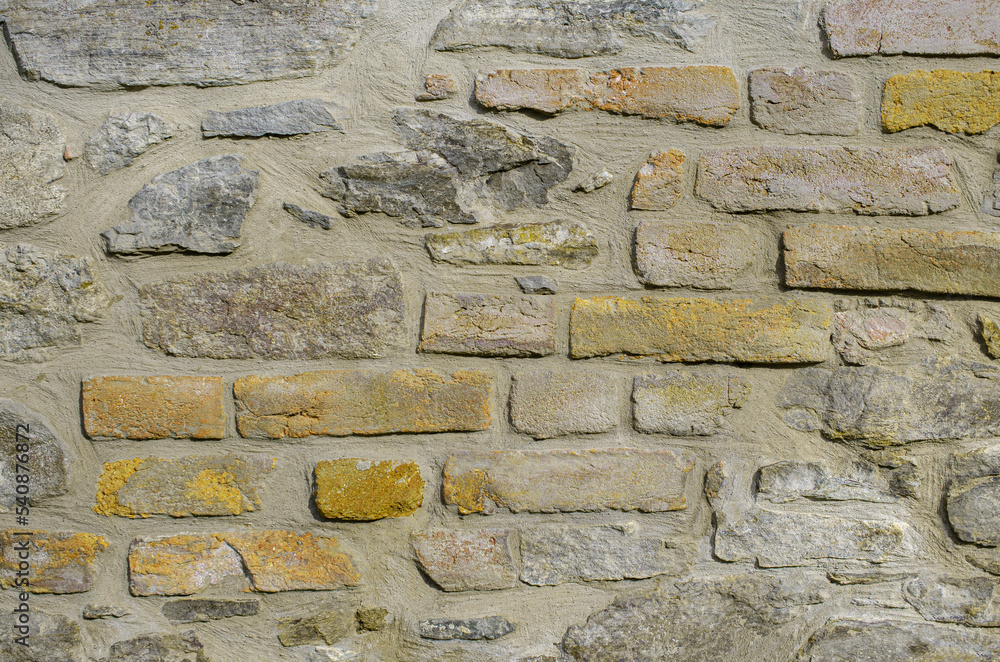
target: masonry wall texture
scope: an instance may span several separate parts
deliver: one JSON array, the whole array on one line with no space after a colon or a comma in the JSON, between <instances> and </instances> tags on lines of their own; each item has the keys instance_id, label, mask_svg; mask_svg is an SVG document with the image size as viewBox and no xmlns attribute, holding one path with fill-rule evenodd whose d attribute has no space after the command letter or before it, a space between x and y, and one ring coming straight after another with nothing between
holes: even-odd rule
<instances>
[{"instance_id":1,"label":"masonry wall texture","mask_svg":"<svg viewBox=\"0 0 1000 662\"><path fill-rule=\"evenodd\" d=\"M0 662L782 662L1000 661L1000 14L995 0L252 0L0 0L0 369Z\"/></svg>"}]
</instances>

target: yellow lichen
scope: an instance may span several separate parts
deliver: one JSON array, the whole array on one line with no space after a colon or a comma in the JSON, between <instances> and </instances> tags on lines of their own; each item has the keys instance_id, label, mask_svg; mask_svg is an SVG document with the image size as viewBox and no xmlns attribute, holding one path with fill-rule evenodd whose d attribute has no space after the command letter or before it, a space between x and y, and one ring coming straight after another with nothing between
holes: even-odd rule
<instances>
[{"instance_id":1,"label":"yellow lichen","mask_svg":"<svg viewBox=\"0 0 1000 662\"><path fill-rule=\"evenodd\" d=\"M224 506L231 514L236 515L244 511L244 498L242 492L234 485L235 475L228 471L217 471L210 468L205 468L197 476L185 483L185 498L201 500L208 506L219 504ZM253 511L252 504L247 504L246 510Z\"/></svg>"},{"instance_id":2,"label":"yellow lichen","mask_svg":"<svg viewBox=\"0 0 1000 662\"><path fill-rule=\"evenodd\" d=\"M129 479L147 459L136 458L105 463L103 472L99 479L95 505L93 509L96 513L108 516L116 515L133 518L138 517L148 517L148 514L134 513L130 507L119 503L117 493L125 486Z\"/></svg>"}]
</instances>

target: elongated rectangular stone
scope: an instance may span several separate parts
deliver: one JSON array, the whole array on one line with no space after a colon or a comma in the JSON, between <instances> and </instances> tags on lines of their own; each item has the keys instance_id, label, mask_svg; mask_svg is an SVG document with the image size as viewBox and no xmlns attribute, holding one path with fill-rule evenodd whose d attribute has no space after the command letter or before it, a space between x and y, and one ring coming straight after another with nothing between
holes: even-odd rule
<instances>
[{"instance_id":1,"label":"elongated rectangular stone","mask_svg":"<svg viewBox=\"0 0 1000 662\"><path fill-rule=\"evenodd\" d=\"M944 211L960 206L961 195L951 171L953 161L941 147L775 147L751 146L732 149L706 150L700 158L696 188L697 194L718 209L729 212L784 210L800 211L849 212L865 215L925 215Z\"/></svg>"},{"instance_id":2,"label":"elongated rectangular stone","mask_svg":"<svg viewBox=\"0 0 1000 662\"><path fill-rule=\"evenodd\" d=\"M902 497L914 497L919 483L913 461L902 463L896 468L883 468L865 459L855 458L849 461L835 462L811 462L788 460L765 466L760 469L757 482L757 497L779 503L801 499L838 501L853 500L880 503L896 503Z\"/></svg>"},{"instance_id":3,"label":"elongated rectangular stone","mask_svg":"<svg viewBox=\"0 0 1000 662\"><path fill-rule=\"evenodd\" d=\"M768 130L786 134L839 135L855 135L858 131L860 112L859 96L856 92L853 77L834 71L811 71L801 68L764 68L751 71L749 78L749 93L751 101L751 116L754 123Z\"/></svg>"},{"instance_id":4,"label":"elongated rectangular stone","mask_svg":"<svg viewBox=\"0 0 1000 662\"><path fill-rule=\"evenodd\" d=\"M172 438L219 439L225 437L225 415L223 407L223 383L220 377L170 376L108 376L85 379L82 383L82 405L84 429L89 438L159 439Z\"/></svg>"},{"instance_id":5,"label":"elongated rectangular stone","mask_svg":"<svg viewBox=\"0 0 1000 662\"><path fill-rule=\"evenodd\" d=\"M1000 297L1000 234L972 231L946 231L930 232L925 230L839 226L810 225L787 230L784 235L785 284L791 287L860 290L914 290L926 292Z\"/></svg>"},{"instance_id":6,"label":"elongated rectangular stone","mask_svg":"<svg viewBox=\"0 0 1000 662\"><path fill-rule=\"evenodd\" d=\"M685 488L688 472L694 467L694 459L690 455L669 450L606 449L579 451L471 451L454 453L448 458L444 470L443 497L446 504L455 505L462 514L474 513L493 514L499 506L514 512L596 512L610 510L661 512L686 508Z\"/></svg>"},{"instance_id":7,"label":"elongated rectangular stone","mask_svg":"<svg viewBox=\"0 0 1000 662\"><path fill-rule=\"evenodd\" d=\"M642 221L636 229L635 246L635 265L640 280L645 284L663 287L691 287L697 289L731 289L751 265L758 250L758 240L746 225L735 223L699 223L668 221Z\"/></svg>"},{"instance_id":8,"label":"elongated rectangular stone","mask_svg":"<svg viewBox=\"0 0 1000 662\"><path fill-rule=\"evenodd\" d=\"M385 259L372 259L365 262L338 262L301 266L279 263L221 273L211 273L184 279L145 284L139 289L144 341L148 347L176 356L207 358L244 358L293 359L335 357L348 358L377 358L406 345L405 310L400 273Z\"/></svg>"},{"instance_id":9,"label":"elongated rectangular stone","mask_svg":"<svg viewBox=\"0 0 1000 662\"><path fill-rule=\"evenodd\" d=\"M885 83L882 102L882 119L884 128L891 133L917 126L930 125L948 133L980 134L1000 123L1000 71L986 71L970 73L943 69L937 69L929 72L922 70L892 76Z\"/></svg>"},{"instance_id":10,"label":"elongated rectangular stone","mask_svg":"<svg viewBox=\"0 0 1000 662\"><path fill-rule=\"evenodd\" d=\"M832 619L811 635L794 662L844 662L848 660L864 660L868 662L930 662L967 660L976 662L997 659L1000 655L1000 639L964 628L921 622L882 619L871 621L848 619Z\"/></svg>"},{"instance_id":11,"label":"elongated rectangular stone","mask_svg":"<svg viewBox=\"0 0 1000 662\"><path fill-rule=\"evenodd\" d=\"M831 4L824 11L824 26L830 48L835 57L908 54L923 55L1000 55L1000 17L992 0L921 0L917 2L894 0L842 0Z\"/></svg>"},{"instance_id":12,"label":"elongated rectangular stone","mask_svg":"<svg viewBox=\"0 0 1000 662\"><path fill-rule=\"evenodd\" d=\"M776 303L740 299L719 302L701 298L663 298L643 297L639 300L610 296L587 299L577 298L573 304L570 326L570 351L573 359L620 354L650 356L664 362L697 361L758 363L804 363L825 361L828 357L830 310L818 302L794 299Z\"/></svg>"},{"instance_id":13,"label":"elongated rectangular stone","mask_svg":"<svg viewBox=\"0 0 1000 662\"><path fill-rule=\"evenodd\" d=\"M555 308L553 303L545 298L522 295L451 294L432 292L426 294L423 327L418 351L425 352L494 357L528 357L549 355L555 352Z\"/></svg>"},{"instance_id":14,"label":"elongated rectangular stone","mask_svg":"<svg viewBox=\"0 0 1000 662\"><path fill-rule=\"evenodd\" d=\"M462 265L467 264L493 264L559 266L570 269L581 269L589 266L598 253L598 246L589 229L580 222L561 220L548 223L505 224L459 232L425 235L425 245L433 261Z\"/></svg>"},{"instance_id":15,"label":"elongated rectangular stone","mask_svg":"<svg viewBox=\"0 0 1000 662\"><path fill-rule=\"evenodd\" d=\"M665 433L675 435L710 435L723 428L723 414L728 414L730 409L742 406L750 392L751 384L740 377L717 374L680 372L676 371L666 374L636 376L634 380L632 396L635 427L640 431Z\"/></svg>"},{"instance_id":16,"label":"elongated rectangular stone","mask_svg":"<svg viewBox=\"0 0 1000 662\"><path fill-rule=\"evenodd\" d=\"M503 529L455 530L450 529L433 529L412 533L412 544L418 563L426 575L445 592L507 589L517 584L517 570L512 549L512 531Z\"/></svg>"},{"instance_id":17,"label":"elongated rectangular stone","mask_svg":"<svg viewBox=\"0 0 1000 662\"><path fill-rule=\"evenodd\" d=\"M95 561L108 546L108 542L103 536L87 533L52 532L39 530L8 529L0 532L0 587L35 593L63 594L85 592L92 588L96 572ZM21 565L26 560L29 570L25 573Z\"/></svg>"},{"instance_id":18,"label":"elongated rectangular stone","mask_svg":"<svg viewBox=\"0 0 1000 662\"><path fill-rule=\"evenodd\" d=\"M270 377L255 375L237 379L233 388L236 401L238 430L243 437L280 439L320 435L332 436L484 430L490 427L493 380L488 374L478 371L457 371L449 377L428 369L384 371L360 370L318 371L289 376Z\"/></svg>"},{"instance_id":19,"label":"elongated rectangular stone","mask_svg":"<svg viewBox=\"0 0 1000 662\"><path fill-rule=\"evenodd\" d=\"M510 419L514 428L537 439L543 439L573 434L607 432L615 427L618 415L616 379L612 376L595 373L559 373L551 371L520 372L513 378L510 399Z\"/></svg>"},{"instance_id":20,"label":"elongated rectangular stone","mask_svg":"<svg viewBox=\"0 0 1000 662\"><path fill-rule=\"evenodd\" d=\"M272 106L244 108L226 112L211 111L202 124L203 137L227 136L242 137L258 137L266 135L285 136L340 130L341 126L322 100L315 98L310 98L283 102Z\"/></svg>"}]
</instances>

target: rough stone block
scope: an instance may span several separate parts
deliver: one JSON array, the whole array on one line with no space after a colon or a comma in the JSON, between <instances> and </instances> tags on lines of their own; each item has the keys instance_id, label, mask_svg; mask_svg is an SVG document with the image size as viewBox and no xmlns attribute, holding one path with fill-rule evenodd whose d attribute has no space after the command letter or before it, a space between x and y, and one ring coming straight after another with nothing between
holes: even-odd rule
<instances>
[{"instance_id":1,"label":"rough stone block","mask_svg":"<svg viewBox=\"0 0 1000 662\"><path fill-rule=\"evenodd\" d=\"M616 401L619 396L615 376L596 373L571 373L547 371L519 372L513 378L510 399L510 417L514 428L537 439L544 439L572 434L607 432L615 427L618 419L618 407Z\"/></svg>"},{"instance_id":2,"label":"rough stone block","mask_svg":"<svg viewBox=\"0 0 1000 662\"><path fill-rule=\"evenodd\" d=\"M832 341L843 362L850 365L865 365L878 363L882 358L883 350L904 345L913 338L922 338L934 341L945 341L954 330L955 326L953 318L944 306L935 302L919 302L905 299L876 297L862 300L841 300L835 303L838 312L834 314Z\"/></svg>"},{"instance_id":3,"label":"rough stone block","mask_svg":"<svg viewBox=\"0 0 1000 662\"><path fill-rule=\"evenodd\" d=\"M493 380L488 374L478 371L457 371L449 377L428 369L384 371L360 370L317 371L286 377L249 376L235 380L234 388L237 410L237 426L242 436L256 438L294 438L315 435L335 436L484 430L490 427Z\"/></svg>"},{"instance_id":4,"label":"rough stone block","mask_svg":"<svg viewBox=\"0 0 1000 662\"><path fill-rule=\"evenodd\" d=\"M268 106L244 108L226 112L211 111L202 123L202 133L205 138L218 136L237 137L286 136L323 132L342 129L336 117L332 114L324 101L317 98L299 99Z\"/></svg>"},{"instance_id":5,"label":"rough stone block","mask_svg":"<svg viewBox=\"0 0 1000 662\"><path fill-rule=\"evenodd\" d=\"M1000 653L1000 639L972 632L967 629L909 621L890 619L871 621L837 618L829 621L811 636L795 658L795 662L840 662L848 660L864 660L872 662L897 662L904 659L910 662L937 662L941 660L965 660L974 661L995 659Z\"/></svg>"},{"instance_id":6,"label":"rough stone block","mask_svg":"<svg viewBox=\"0 0 1000 662\"><path fill-rule=\"evenodd\" d=\"M197 622L206 622L234 617L256 616L259 612L259 600L188 599L171 601L164 604L160 612L173 624L179 624Z\"/></svg>"},{"instance_id":7,"label":"rough stone block","mask_svg":"<svg viewBox=\"0 0 1000 662\"><path fill-rule=\"evenodd\" d=\"M315 502L318 509L326 518L355 521L371 521L388 517L404 517L412 515L422 505L425 483L415 462L382 461L378 462L354 458L346 458L330 461L320 461L315 468L316 487Z\"/></svg>"},{"instance_id":8,"label":"rough stone block","mask_svg":"<svg viewBox=\"0 0 1000 662\"><path fill-rule=\"evenodd\" d=\"M988 355L992 358L1000 358L1000 327L990 318L981 312L978 317L978 321L980 326L980 335L985 346Z\"/></svg>"},{"instance_id":9,"label":"rough stone block","mask_svg":"<svg viewBox=\"0 0 1000 662\"><path fill-rule=\"evenodd\" d=\"M496 357L526 357L550 355L555 352L555 307L551 301L525 295L451 294L429 292L425 300L423 327L418 351L424 352Z\"/></svg>"},{"instance_id":10,"label":"rough stone block","mask_svg":"<svg viewBox=\"0 0 1000 662\"><path fill-rule=\"evenodd\" d=\"M516 625L499 616L467 619L431 619L418 622L418 629L420 636L424 638L438 640L494 640L509 634L515 630Z\"/></svg>"},{"instance_id":11,"label":"rough stone block","mask_svg":"<svg viewBox=\"0 0 1000 662\"><path fill-rule=\"evenodd\" d=\"M637 172L630 196L630 209L649 210L668 210L680 199L683 180L683 164L685 160L684 154L676 149L666 152L653 153Z\"/></svg>"},{"instance_id":12,"label":"rough stone block","mask_svg":"<svg viewBox=\"0 0 1000 662\"><path fill-rule=\"evenodd\" d=\"M291 359L335 357L348 358L381 358L389 349L406 346L405 310L400 273L385 259L372 259L366 262L339 262L302 266L279 263L140 286L144 343L174 356L209 358L248 358Z\"/></svg>"},{"instance_id":13,"label":"rough stone block","mask_svg":"<svg viewBox=\"0 0 1000 662\"><path fill-rule=\"evenodd\" d=\"M223 405L223 381L218 377L176 376L107 376L86 379L82 383L82 406L84 430L89 438L116 438L140 440L173 438L220 439L225 436L225 415Z\"/></svg>"},{"instance_id":14,"label":"rough stone block","mask_svg":"<svg viewBox=\"0 0 1000 662\"><path fill-rule=\"evenodd\" d=\"M948 519L957 536L962 540L992 547L1000 546L1000 474L954 481L948 488L946 502Z\"/></svg>"},{"instance_id":15,"label":"rough stone block","mask_svg":"<svg viewBox=\"0 0 1000 662\"><path fill-rule=\"evenodd\" d=\"M147 112L133 112L109 115L86 144L84 152L84 160L91 168L104 175L131 165L135 159L153 146L171 138L176 128L156 114Z\"/></svg>"},{"instance_id":16,"label":"rough stone block","mask_svg":"<svg viewBox=\"0 0 1000 662\"><path fill-rule=\"evenodd\" d=\"M68 594L88 591L93 587L96 571L95 564L97 559L109 544L103 536L87 533L54 532L35 530L7 529L0 532L0 584L3 588L36 593ZM22 553L26 553L30 567L27 575L19 574ZM28 584L22 583L27 576Z\"/></svg>"},{"instance_id":17,"label":"rough stone block","mask_svg":"<svg viewBox=\"0 0 1000 662\"><path fill-rule=\"evenodd\" d=\"M864 215L925 215L944 211L960 206L961 196L951 169L954 162L941 147L793 147L751 146L732 149L705 150L700 158L696 189L697 194L718 209L729 212L743 212L781 210L835 212L853 212Z\"/></svg>"},{"instance_id":18,"label":"rough stone block","mask_svg":"<svg viewBox=\"0 0 1000 662\"><path fill-rule=\"evenodd\" d=\"M6 636L0 639L0 659L9 660L13 662L78 662L87 658L84 649L79 625L71 619L63 615L51 614L32 608L29 617L29 632L28 645L22 645L15 640L15 636ZM16 626L22 626L17 622L19 614L7 613L3 619L2 626L6 632L14 634Z\"/></svg>"},{"instance_id":19,"label":"rough stone block","mask_svg":"<svg viewBox=\"0 0 1000 662\"><path fill-rule=\"evenodd\" d=\"M642 221L636 229L635 246L635 263L639 278L644 284L665 287L691 287L697 289L729 289L740 283L741 277L752 264L757 250L758 240L746 225L735 223L696 223L672 221Z\"/></svg>"},{"instance_id":20,"label":"rough stone block","mask_svg":"<svg viewBox=\"0 0 1000 662\"><path fill-rule=\"evenodd\" d=\"M67 492L70 467L66 444L43 417L17 402L0 398L0 513L12 512L18 506L18 496L21 496L21 504L40 505L47 499ZM16 478L18 465L27 469L26 473L30 478L28 495L18 495Z\"/></svg>"},{"instance_id":21,"label":"rough stone block","mask_svg":"<svg viewBox=\"0 0 1000 662\"><path fill-rule=\"evenodd\" d=\"M880 503L896 503L902 497L915 497L917 488L920 483L915 464L910 460L896 468L883 468L868 460L858 458L847 461L837 462L812 462L789 460L765 466L760 469L757 481L757 497L773 502L782 503L802 499L829 501L853 500Z\"/></svg>"},{"instance_id":22,"label":"rough stone block","mask_svg":"<svg viewBox=\"0 0 1000 662\"><path fill-rule=\"evenodd\" d=\"M640 431L682 435L712 435L724 427L724 416L732 408L742 407L751 390L751 383L739 377L716 374L680 372L676 371L666 374L636 376L634 380L632 397L635 426Z\"/></svg>"},{"instance_id":23,"label":"rough stone block","mask_svg":"<svg viewBox=\"0 0 1000 662\"><path fill-rule=\"evenodd\" d=\"M882 102L882 123L887 132L895 132L920 125L930 125L944 132L974 134L983 133L1000 122L1000 72L988 71L969 73L941 69L929 72L921 70L891 76L885 83Z\"/></svg>"},{"instance_id":24,"label":"rough stone block","mask_svg":"<svg viewBox=\"0 0 1000 662\"><path fill-rule=\"evenodd\" d=\"M131 639L115 642L110 646L108 656L100 662L152 662L161 660L165 662L212 662L204 652L204 646L198 639L194 630L176 632L143 634Z\"/></svg>"},{"instance_id":25,"label":"rough stone block","mask_svg":"<svg viewBox=\"0 0 1000 662\"><path fill-rule=\"evenodd\" d=\"M54 183L64 175L63 158L66 140L52 115L23 107L5 100L0 102L0 201L0 230L30 225L62 211L66 190Z\"/></svg>"},{"instance_id":26,"label":"rough stone block","mask_svg":"<svg viewBox=\"0 0 1000 662\"><path fill-rule=\"evenodd\" d=\"M292 616L279 618L277 623L278 639L282 645L288 647L315 644L325 644L329 646L355 633L355 615L353 609L346 607L336 609L319 611L300 616Z\"/></svg>"},{"instance_id":27,"label":"rough stone block","mask_svg":"<svg viewBox=\"0 0 1000 662\"><path fill-rule=\"evenodd\" d=\"M749 92L751 103L751 116L754 123L766 129L785 134L802 134L847 136L857 134L860 115L859 97L855 90L854 79L849 75L834 71L811 71L801 68L765 68L751 71L749 78Z\"/></svg>"},{"instance_id":28,"label":"rough stone block","mask_svg":"<svg viewBox=\"0 0 1000 662\"><path fill-rule=\"evenodd\" d=\"M555 279L545 276L516 276L515 279L522 291L527 294L544 295L548 295L557 293L559 288L558 283Z\"/></svg>"},{"instance_id":29,"label":"rough stone block","mask_svg":"<svg viewBox=\"0 0 1000 662\"><path fill-rule=\"evenodd\" d=\"M572 269L581 269L589 266L598 253L597 243L588 228L580 222L561 220L548 223L512 224L496 225L480 229L442 234L429 234L425 236L425 245L433 261L460 265L471 264L486 264L556 266Z\"/></svg>"},{"instance_id":30,"label":"rough stone block","mask_svg":"<svg viewBox=\"0 0 1000 662\"><path fill-rule=\"evenodd\" d=\"M904 597L926 620L938 622L953 623L977 627L1000 627L1000 584L997 580L984 577L959 578L942 576L940 577L920 577L904 584L902 592Z\"/></svg>"},{"instance_id":31,"label":"rough stone block","mask_svg":"<svg viewBox=\"0 0 1000 662\"><path fill-rule=\"evenodd\" d=\"M458 87L456 82L451 76L444 74L437 73L425 75L424 87L425 91L416 97L416 101L431 101L448 99L456 95L458 91Z\"/></svg>"},{"instance_id":32,"label":"rough stone block","mask_svg":"<svg viewBox=\"0 0 1000 662\"><path fill-rule=\"evenodd\" d=\"M444 470L443 497L446 504L455 505L462 514L478 512L491 515L499 507L515 512L596 512L608 510L659 512L686 508L685 488L688 472L695 466L692 456L670 450L607 449L580 451L470 451L454 453L448 458Z\"/></svg>"},{"instance_id":33,"label":"rough stone block","mask_svg":"<svg viewBox=\"0 0 1000 662\"><path fill-rule=\"evenodd\" d=\"M412 542L417 561L426 575L445 592L462 591L495 590L511 588L517 584L517 571L512 550L511 531L503 529L454 530L450 529L433 529L412 533Z\"/></svg>"},{"instance_id":34,"label":"rough stone block","mask_svg":"<svg viewBox=\"0 0 1000 662\"><path fill-rule=\"evenodd\" d=\"M825 361L829 353L830 310L818 302L793 298L778 303L740 299L719 302L701 298L665 298L643 297L638 300L612 296L585 299L577 298L573 305L570 324L570 350L572 359L620 354L656 357L660 361L768 363L806 363Z\"/></svg>"}]
</instances>

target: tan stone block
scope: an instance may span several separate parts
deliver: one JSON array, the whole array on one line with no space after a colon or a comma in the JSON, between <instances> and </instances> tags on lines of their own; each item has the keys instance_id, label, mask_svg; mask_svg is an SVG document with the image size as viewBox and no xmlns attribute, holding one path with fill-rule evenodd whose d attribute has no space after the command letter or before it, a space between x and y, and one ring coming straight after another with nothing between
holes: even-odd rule
<instances>
[{"instance_id":1,"label":"tan stone block","mask_svg":"<svg viewBox=\"0 0 1000 662\"><path fill-rule=\"evenodd\" d=\"M645 284L666 287L690 287L700 289L729 289L736 285L741 274L751 266L757 249L758 240L745 225L734 223L694 223L667 221L644 221L637 227L635 245L635 263L640 280Z\"/></svg>"},{"instance_id":2,"label":"tan stone block","mask_svg":"<svg viewBox=\"0 0 1000 662\"><path fill-rule=\"evenodd\" d=\"M139 440L173 438L220 439L225 436L225 416L223 408L223 381L218 377L174 376L106 376L87 379L82 382L82 407L85 433L92 438L122 438Z\"/></svg>"},{"instance_id":3,"label":"tan stone block","mask_svg":"<svg viewBox=\"0 0 1000 662\"><path fill-rule=\"evenodd\" d=\"M786 134L839 135L855 135L858 131L860 111L859 97L855 90L854 79L849 75L834 71L812 71L801 68L764 68L751 71L749 78L749 91L751 102L751 118L754 123L768 130Z\"/></svg>"},{"instance_id":4,"label":"tan stone block","mask_svg":"<svg viewBox=\"0 0 1000 662\"><path fill-rule=\"evenodd\" d=\"M456 371L450 378L428 369L385 371L361 370L315 371L288 377L249 376L236 380L234 387L237 410L237 428L242 436L257 438L278 438L323 435L332 436L486 430L491 424L492 377L481 371Z\"/></svg>"},{"instance_id":5,"label":"tan stone block","mask_svg":"<svg viewBox=\"0 0 1000 662\"><path fill-rule=\"evenodd\" d=\"M796 299L775 302L738 299L721 302L702 298L665 298L643 297L639 299L608 296L575 300L571 315L570 347L572 359L621 354L654 357L661 361L767 363L804 363L824 361L828 358L831 310L819 302Z\"/></svg>"},{"instance_id":6,"label":"tan stone block","mask_svg":"<svg viewBox=\"0 0 1000 662\"><path fill-rule=\"evenodd\" d=\"M0 586L36 593L66 594L83 592L91 589L94 579L96 558L109 546L104 536L86 533L51 532L39 530L8 530L0 531ZM21 561L27 561L29 568L26 574L19 574Z\"/></svg>"},{"instance_id":7,"label":"tan stone block","mask_svg":"<svg viewBox=\"0 0 1000 662\"><path fill-rule=\"evenodd\" d=\"M673 371L665 374L635 376L632 396L634 403L633 411L636 429L645 432L665 433L675 435L711 435L723 428L723 415L729 413L730 409L742 407L751 390L751 384L741 377L718 373Z\"/></svg>"},{"instance_id":8,"label":"tan stone block","mask_svg":"<svg viewBox=\"0 0 1000 662\"><path fill-rule=\"evenodd\" d=\"M318 461L315 472L316 482L315 504L326 518L359 521L370 521L390 517L404 517L412 515L422 505L425 483L415 462L376 461L354 458L347 458L330 461Z\"/></svg>"},{"instance_id":9,"label":"tan stone block","mask_svg":"<svg viewBox=\"0 0 1000 662\"><path fill-rule=\"evenodd\" d=\"M632 209L647 210L666 210L672 207L680 197L681 193L683 166L685 159L683 152L672 149L666 152L653 153L637 173L631 194L630 205Z\"/></svg>"},{"instance_id":10,"label":"tan stone block","mask_svg":"<svg viewBox=\"0 0 1000 662\"><path fill-rule=\"evenodd\" d=\"M503 224L459 232L454 232L425 235L425 245L433 261L455 264L492 264L558 266L570 269L581 269L589 266L598 253L598 245L590 231L584 224L574 221L561 220L547 223Z\"/></svg>"},{"instance_id":11,"label":"tan stone block","mask_svg":"<svg viewBox=\"0 0 1000 662\"><path fill-rule=\"evenodd\" d=\"M461 530L435 529L413 533L412 538L415 555L423 571L439 586L445 591L464 591L505 589L516 586L518 572L514 562L510 530L500 529Z\"/></svg>"},{"instance_id":12,"label":"tan stone block","mask_svg":"<svg viewBox=\"0 0 1000 662\"><path fill-rule=\"evenodd\" d=\"M423 327L418 351L492 357L530 357L551 355L555 350L555 305L543 297L521 295L451 294L430 292L425 299Z\"/></svg>"},{"instance_id":13,"label":"tan stone block","mask_svg":"<svg viewBox=\"0 0 1000 662\"><path fill-rule=\"evenodd\" d=\"M1000 123L1000 72L986 71L970 73L938 69L930 72L920 70L892 76L885 83L882 104L882 121L886 131L893 132L928 124L948 133L980 134Z\"/></svg>"},{"instance_id":14,"label":"tan stone block","mask_svg":"<svg viewBox=\"0 0 1000 662\"><path fill-rule=\"evenodd\" d=\"M618 394L617 379L612 375L590 372L576 372L532 371L518 373L513 376L509 404L510 420L515 429L539 439L568 435L607 432L616 426L618 418Z\"/></svg>"}]
</instances>

